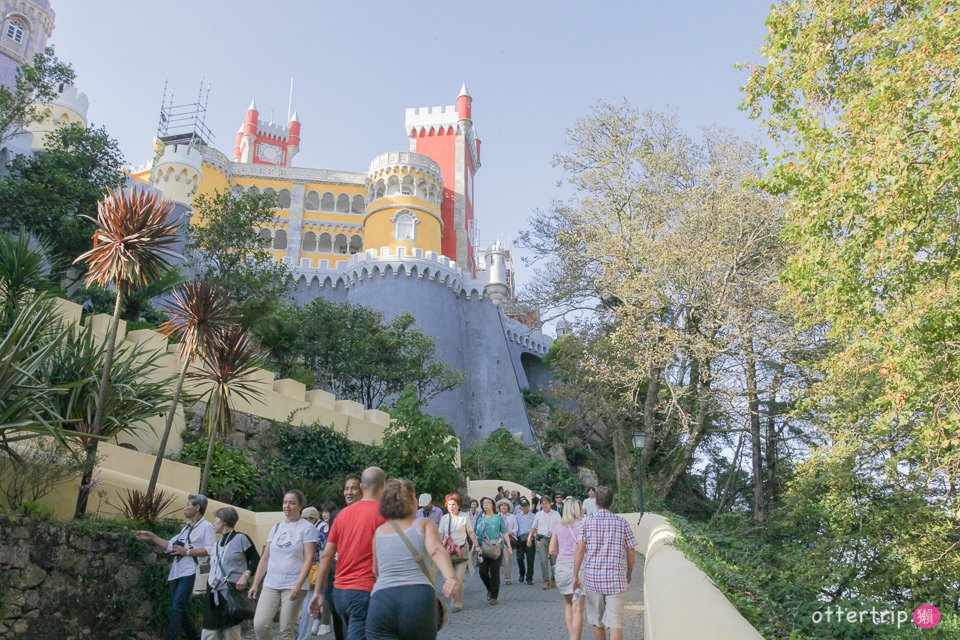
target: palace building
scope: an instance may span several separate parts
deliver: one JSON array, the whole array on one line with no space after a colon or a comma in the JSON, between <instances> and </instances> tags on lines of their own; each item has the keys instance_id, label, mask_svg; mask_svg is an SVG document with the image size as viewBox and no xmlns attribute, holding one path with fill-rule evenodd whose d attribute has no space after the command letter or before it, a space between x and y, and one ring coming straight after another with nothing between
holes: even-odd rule
<instances>
[{"instance_id":1,"label":"palace building","mask_svg":"<svg viewBox=\"0 0 960 640\"><path fill-rule=\"evenodd\" d=\"M480 438L501 426L530 442L534 440L521 390L542 385L546 375L541 362L552 341L530 325L529 318L515 319L506 313L513 295L513 280L508 252L498 242L489 247L475 247L474 183L481 164L481 145L473 123L472 98L464 84L453 106L406 109L404 128L409 150L386 152L372 159L366 171L297 167L293 162L301 147L301 124L296 112L285 125L263 121L254 101L246 110L229 155L205 142L211 138L200 115L206 108L200 102L182 107L164 104L152 163L131 171L131 176L160 190L165 197L189 209L197 195L227 190L275 193L279 206L272 226L259 230L274 256L289 266L296 280L294 296L301 304L317 296L369 306L381 312L387 320L405 311L413 314L420 329L436 341L438 358L464 374L464 384L435 398L427 410L445 417L465 442Z\"/></svg>"}]
</instances>

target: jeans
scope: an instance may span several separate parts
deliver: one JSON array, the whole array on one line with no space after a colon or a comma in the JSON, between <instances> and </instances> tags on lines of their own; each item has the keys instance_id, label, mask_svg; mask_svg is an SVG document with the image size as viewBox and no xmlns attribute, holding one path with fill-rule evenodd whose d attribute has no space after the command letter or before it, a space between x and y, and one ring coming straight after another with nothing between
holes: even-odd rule
<instances>
[{"instance_id":1,"label":"jeans","mask_svg":"<svg viewBox=\"0 0 960 640\"><path fill-rule=\"evenodd\" d=\"M517 546L515 550L519 572L518 580L532 582L534 571L534 561L536 553L536 549L535 545L527 545L527 535L518 536Z\"/></svg>"},{"instance_id":2,"label":"jeans","mask_svg":"<svg viewBox=\"0 0 960 640\"><path fill-rule=\"evenodd\" d=\"M309 611L309 604L313 594L313 589L308 589L303 600L303 604L299 615L300 617L299 627L296 636L296 640L308 640L310 633L310 628L314 620L311 617Z\"/></svg>"},{"instance_id":3,"label":"jeans","mask_svg":"<svg viewBox=\"0 0 960 640\"><path fill-rule=\"evenodd\" d=\"M540 556L540 561L541 573L544 583L547 584L556 579L553 572L554 559L549 553L550 537L537 535L536 544L537 552ZM532 569L530 574L532 576Z\"/></svg>"},{"instance_id":4,"label":"jeans","mask_svg":"<svg viewBox=\"0 0 960 640\"><path fill-rule=\"evenodd\" d=\"M370 598L369 609L366 621L366 640L435 640L437 636L436 603L436 592L432 586L422 585L409 585L377 590Z\"/></svg>"},{"instance_id":5,"label":"jeans","mask_svg":"<svg viewBox=\"0 0 960 640\"><path fill-rule=\"evenodd\" d=\"M495 600L499 597L500 575L500 571L503 554L495 560L481 559L478 566L478 571L491 599Z\"/></svg>"},{"instance_id":6,"label":"jeans","mask_svg":"<svg viewBox=\"0 0 960 640\"><path fill-rule=\"evenodd\" d=\"M306 592L301 590L294 594L291 589L280 590L264 586L261 590L258 601L254 621L254 630L258 640L272 640L272 625L274 616L278 608L280 609L278 638L282 640L293 640L297 629L302 600Z\"/></svg>"},{"instance_id":7,"label":"jeans","mask_svg":"<svg viewBox=\"0 0 960 640\"><path fill-rule=\"evenodd\" d=\"M370 592L365 591L333 588L333 595L335 608L343 623L345 640L364 640L366 631L366 620L370 599Z\"/></svg>"},{"instance_id":8,"label":"jeans","mask_svg":"<svg viewBox=\"0 0 960 640\"><path fill-rule=\"evenodd\" d=\"M189 640L200 640L200 633L194 620L187 610L195 579L193 574L170 581L172 594L170 616L163 640L176 640L182 627Z\"/></svg>"}]
</instances>

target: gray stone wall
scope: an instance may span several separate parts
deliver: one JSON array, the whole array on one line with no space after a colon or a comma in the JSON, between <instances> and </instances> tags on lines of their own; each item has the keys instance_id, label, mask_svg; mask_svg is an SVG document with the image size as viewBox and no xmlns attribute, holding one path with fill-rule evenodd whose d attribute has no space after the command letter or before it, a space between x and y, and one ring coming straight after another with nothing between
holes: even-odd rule
<instances>
[{"instance_id":1,"label":"gray stone wall","mask_svg":"<svg viewBox=\"0 0 960 640\"><path fill-rule=\"evenodd\" d=\"M166 582L169 560L133 537L132 533L113 533L82 530L76 525L20 515L0 514L0 638L49 639L73 640L78 639L126 638L147 639L160 637L169 604Z\"/></svg>"}]
</instances>

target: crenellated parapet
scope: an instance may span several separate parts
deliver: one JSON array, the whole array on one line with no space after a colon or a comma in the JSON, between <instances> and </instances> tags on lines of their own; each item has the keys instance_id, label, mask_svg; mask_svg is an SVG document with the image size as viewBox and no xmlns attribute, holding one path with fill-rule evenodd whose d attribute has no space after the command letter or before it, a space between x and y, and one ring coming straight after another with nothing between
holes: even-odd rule
<instances>
[{"instance_id":1,"label":"crenellated parapet","mask_svg":"<svg viewBox=\"0 0 960 640\"><path fill-rule=\"evenodd\" d=\"M503 324L505 334L508 340L518 346L521 350L530 352L539 356L545 356L552 344L552 339L538 330L533 329L504 315Z\"/></svg>"},{"instance_id":2,"label":"crenellated parapet","mask_svg":"<svg viewBox=\"0 0 960 640\"><path fill-rule=\"evenodd\" d=\"M429 251L425 252L419 249L409 250L403 247L384 247L378 250L370 250L352 257L341 269L347 287L355 287L375 278L396 278L417 279L435 282L444 286L458 296L463 296L467 299L482 299L484 295L483 283L465 279L462 271L455 261L451 260L446 256Z\"/></svg>"}]
</instances>

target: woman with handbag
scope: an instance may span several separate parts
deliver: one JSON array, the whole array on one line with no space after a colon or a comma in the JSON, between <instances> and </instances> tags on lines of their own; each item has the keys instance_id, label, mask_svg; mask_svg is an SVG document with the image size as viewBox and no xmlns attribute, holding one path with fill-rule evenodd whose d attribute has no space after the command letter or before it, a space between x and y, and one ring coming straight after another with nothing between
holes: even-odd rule
<instances>
[{"instance_id":1,"label":"woman with handbag","mask_svg":"<svg viewBox=\"0 0 960 640\"><path fill-rule=\"evenodd\" d=\"M461 513L461 504L462 498L459 493L451 493L444 497L448 513L442 516L438 527L443 543L449 554L456 574L457 582L453 596L452 612L456 613L462 610L464 581L469 562L468 539L475 548L478 544L469 516Z\"/></svg>"},{"instance_id":2,"label":"woman with handbag","mask_svg":"<svg viewBox=\"0 0 960 640\"><path fill-rule=\"evenodd\" d=\"M482 580L487 589L487 597L490 605L498 605L502 551L501 542L505 541L508 549L513 549L510 545L507 526L501 515L495 512L495 501L489 497L483 497L479 502L484 514L477 519L476 532L479 542L476 548L479 555L478 569Z\"/></svg>"},{"instance_id":3,"label":"woman with handbag","mask_svg":"<svg viewBox=\"0 0 960 640\"><path fill-rule=\"evenodd\" d=\"M260 557L255 545L247 534L234 531L240 515L233 507L222 507L215 512L214 531L221 536L219 541L207 549L211 564L208 582L209 587L203 603L202 640L240 640L241 622L253 618L255 602L248 599L246 590L255 571Z\"/></svg>"},{"instance_id":4,"label":"woman with handbag","mask_svg":"<svg viewBox=\"0 0 960 640\"><path fill-rule=\"evenodd\" d=\"M503 545L507 555L502 560L501 565L504 571L505 582L508 586L512 584L512 574L511 570L513 550L517 548L517 540L518 522L517 518L513 513L513 503L508 499L497 500L497 507L501 516L504 520L506 524L508 532L504 539L509 538L509 544L505 541Z\"/></svg>"},{"instance_id":5,"label":"woman with handbag","mask_svg":"<svg viewBox=\"0 0 960 640\"><path fill-rule=\"evenodd\" d=\"M426 565L424 558L428 553L444 577L443 595L450 598L456 586L456 577L448 552L441 543L437 526L430 520L416 517L417 503L414 484L407 480L395 479L387 482L380 499L379 514L388 521L376 529L373 547L373 569L376 579L370 598L365 631L367 640L435 640L443 620L437 614L442 613L443 601L438 598L433 583L433 573Z\"/></svg>"}]
</instances>

